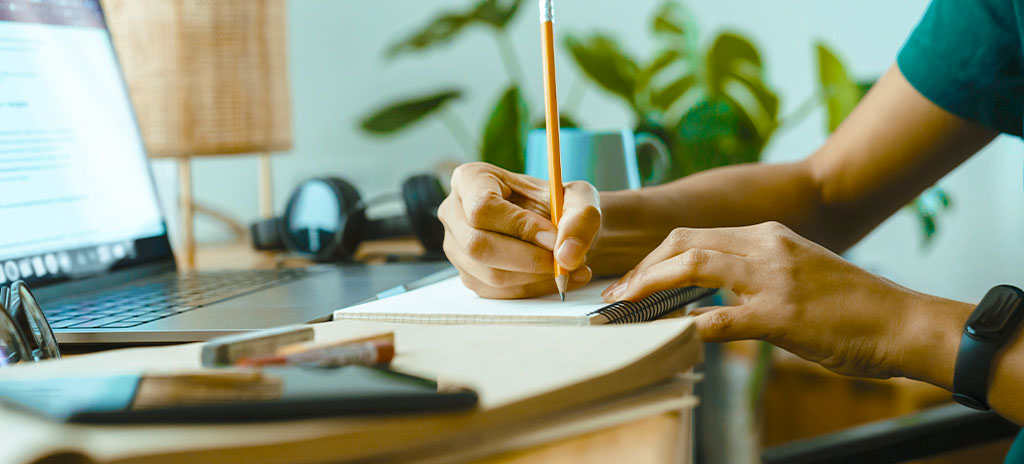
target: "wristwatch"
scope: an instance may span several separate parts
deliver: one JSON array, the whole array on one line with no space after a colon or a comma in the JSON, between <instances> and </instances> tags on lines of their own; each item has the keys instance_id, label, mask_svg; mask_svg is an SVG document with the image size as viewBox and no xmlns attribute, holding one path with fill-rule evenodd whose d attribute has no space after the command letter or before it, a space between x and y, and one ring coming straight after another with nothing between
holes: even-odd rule
<instances>
[{"instance_id":1,"label":"wristwatch","mask_svg":"<svg viewBox=\"0 0 1024 464\"><path fill-rule=\"evenodd\" d=\"M1011 338L1024 315L1024 290L1008 285L1000 285L990 290L968 319L965 325L957 356L954 373L953 398L958 402L973 409L990 410L987 400L990 372L995 355Z\"/></svg>"}]
</instances>

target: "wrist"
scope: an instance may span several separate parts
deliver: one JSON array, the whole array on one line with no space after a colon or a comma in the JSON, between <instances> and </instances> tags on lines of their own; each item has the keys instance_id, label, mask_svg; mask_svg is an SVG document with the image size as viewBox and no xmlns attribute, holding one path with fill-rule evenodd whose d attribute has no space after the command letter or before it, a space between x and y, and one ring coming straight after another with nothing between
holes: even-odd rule
<instances>
[{"instance_id":1,"label":"wrist","mask_svg":"<svg viewBox=\"0 0 1024 464\"><path fill-rule=\"evenodd\" d=\"M647 217L650 206L644 199L644 190L633 190L629 191L603 192L600 195L602 218L601 228L587 256L587 262L596 275L620 275L631 269L662 241L668 232L659 234L653 222Z\"/></svg>"},{"instance_id":2,"label":"wrist","mask_svg":"<svg viewBox=\"0 0 1024 464\"><path fill-rule=\"evenodd\" d=\"M926 382L952 391L954 369L964 325L975 305L919 294L913 303L906 306L902 330L893 336L898 340L903 340L898 369L904 377Z\"/></svg>"}]
</instances>

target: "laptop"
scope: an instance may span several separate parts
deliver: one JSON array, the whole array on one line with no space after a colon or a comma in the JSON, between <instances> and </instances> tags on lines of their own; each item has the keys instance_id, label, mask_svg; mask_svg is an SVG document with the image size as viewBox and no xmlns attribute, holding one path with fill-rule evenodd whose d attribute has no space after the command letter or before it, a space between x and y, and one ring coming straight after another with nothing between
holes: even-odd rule
<instances>
[{"instance_id":1,"label":"laptop","mask_svg":"<svg viewBox=\"0 0 1024 464\"><path fill-rule=\"evenodd\" d=\"M21 279L33 288L61 344L135 345L200 341L222 335L291 324L328 320L334 310L355 304L450 267L447 263L329 266L294 269L184 273L177 270L144 147L99 0L0 0L0 285Z\"/></svg>"}]
</instances>

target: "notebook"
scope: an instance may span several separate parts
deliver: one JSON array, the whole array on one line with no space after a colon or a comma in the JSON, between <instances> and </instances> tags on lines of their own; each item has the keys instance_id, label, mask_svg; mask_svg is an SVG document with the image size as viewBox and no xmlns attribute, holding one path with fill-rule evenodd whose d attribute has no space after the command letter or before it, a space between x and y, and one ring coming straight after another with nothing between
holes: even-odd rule
<instances>
[{"instance_id":1,"label":"notebook","mask_svg":"<svg viewBox=\"0 0 1024 464\"><path fill-rule=\"evenodd\" d=\"M513 300L492 300L481 298L463 285L460 279L456 276L412 291L356 306L339 310L334 313L334 320L356 320L386 322L452 325L473 324L571 325L576 326L643 322L654 320L686 305L713 294L716 290L697 287L688 287L658 292L638 302L620 302L607 305L600 295L614 280L598 280L581 289L570 291L564 303L555 295L535 299Z\"/></svg>"}]
</instances>

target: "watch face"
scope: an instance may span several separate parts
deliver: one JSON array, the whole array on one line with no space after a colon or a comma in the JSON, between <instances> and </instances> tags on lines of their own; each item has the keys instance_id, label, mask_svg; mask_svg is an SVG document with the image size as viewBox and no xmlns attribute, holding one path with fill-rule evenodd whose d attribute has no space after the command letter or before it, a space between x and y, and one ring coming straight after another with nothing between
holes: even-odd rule
<instances>
[{"instance_id":1,"label":"watch face","mask_svg":"<svg viewBox=\"0 0 1024 464\"><path fill-rule=\"evenodd\" d=\"M1006 331L1014 320L1019 308L1024 300L1024 295L1017 288L1006 286L999 286L990 290L966 323L967 330L974 335L984 337L998 335Z\"/></svg>"}]
</instances>

